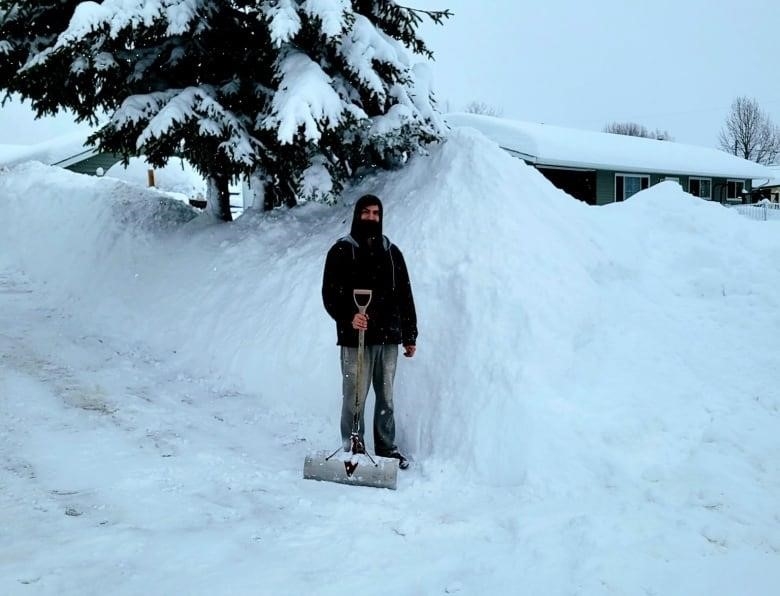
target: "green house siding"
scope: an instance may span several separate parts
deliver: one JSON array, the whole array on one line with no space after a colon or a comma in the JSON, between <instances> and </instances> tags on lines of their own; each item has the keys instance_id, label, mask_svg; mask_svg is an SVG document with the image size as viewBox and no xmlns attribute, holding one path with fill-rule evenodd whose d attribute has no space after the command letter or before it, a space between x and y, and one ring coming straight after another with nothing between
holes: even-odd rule
<instances>
[{"instance_id":1,"label":"green house siding","mask_svg":"<svg viewBox=\"0 0 780 596\"><path fill-rule=\"evenodd\" d=\"M599 205L609 204L615 201L615 183L614 179L615 175L614 171L597 170L596 197L596 204Z\"/></svg>"},{"instance_id":2,"label":"green house siding","mask_svg":"<svg viewBox=\"0 0 780 596\"><path fill-rule=\"evenodd\" d=\"M650 175L650 187L669 178L676 179L686 193L689 189L689 183L691 176L712 179L712 201L727 202L727 184L729 179L716 177L655 173L650 174L631 172L627 170L619 173L645 175ZM599 170L596 176L596 205L602 205L611 203L615 201L615 176L617 172L613 171ZM745 189L748 193L752 188L752 180L742 180Z\"/></svg>"},{"instance_id":3,"label":"green house siding","mask_svg":"<svg viewBox=\"0 0 780 596\"><path fill-rule=\"evenodd\" d=\"M93 175L97 174L98 168L102 168L103 174L107 171L114 165L119 162L121 158L117 155L109 153L99 153L99 154L88 157L83 160L65 167L69 170L78 173Z\"/></svg>"},{"instance_id":4,"label":"green house siding","mask_svg":"<svg viewBox=\"0 0 780 596\"><path fill-rule=\"evenodd\" d=\"M713 178L713 188L712 193L713 195L712 200L724 203L741 203L744 201L740 198L735 200L727 198L727 186L729 180L742 180L738 178ZM752 180L748 179L743 181L744 185L744 190L749 194L752 189Z\"/></svg>"},{"instance_id":5,"label":"green house siding","mask_svg":"<svg viewBox=\"0 0 780 596\"><path fill-rule=\"evenodd\" d=\"M727 179L723 178L716 178L712 177L712 193L711 200L718 202L726 203L726 191Z\"/></svg>"}]
</instances>

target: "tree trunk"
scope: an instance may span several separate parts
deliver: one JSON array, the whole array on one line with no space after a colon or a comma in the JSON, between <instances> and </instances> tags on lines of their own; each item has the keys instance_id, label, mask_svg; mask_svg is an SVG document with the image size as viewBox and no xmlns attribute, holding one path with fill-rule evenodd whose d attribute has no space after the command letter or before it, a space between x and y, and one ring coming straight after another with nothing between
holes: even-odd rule
<instances>
[{"instance_id":1,"label":"tree trunk","mask_svg":"<svg viewBox=\"0 0 780 596\"><path fill-rule=\"evenodd\" d=\"M265 209L265 197L267 180L265 174L262 170L256 170L248 177L248 181L244 183L244 205L245 209L250 209L261 210Z\"/></svg>"},{"instance_id":2,"label":"tree trunk","mask_svg":"<svg viewBox=\"0 0 780 596\"><path fill-rule=\"evenodd\" d=\"M295 191L290 181L288 181L270 178L266 178L265 190L263 197L263 207L264 211L270 211L276 208L284 205L290 208L294 207L298 204Z\"/></svg>"},{"instance_id":3,"label":"tree trunk","mask_svg":"<svg viewBox=\"0 0 780 596\"><path fill-rule=\"evenodd\" d=\"M228 222L232 221L232 216L230 206L229 179L224 176L210 176L207 180L207 194L206 198L209 211L220 220Z\"/></svg>"},{"instance_id":4,"label":"tree trunk","mask_svg":"<svg viewBox=\"0 0 780 596\"><path fill-rule=\"evenodd\" d=\"M263 211L269 211L273 210L276 205L276 201L277 187L271 186L264 191L263 201Z\"/></svg>"}]
</instances>

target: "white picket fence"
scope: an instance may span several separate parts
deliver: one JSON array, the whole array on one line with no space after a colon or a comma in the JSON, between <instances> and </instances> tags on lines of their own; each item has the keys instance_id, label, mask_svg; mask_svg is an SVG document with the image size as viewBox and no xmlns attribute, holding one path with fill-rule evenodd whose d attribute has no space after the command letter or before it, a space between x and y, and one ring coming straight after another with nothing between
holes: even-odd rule
<instances>
[{"instance_id":1,"label":"white picket fence","mask_svg":"<svg viewBox=\"0 0 780 596\"><path fill-rule=\"evenodd\" d=\"M762 221L773 220L780 220L780 204L767 201L761 201L760 203L752 204L743 204L731 206L737 210L740 214L753 219Z\"/></svg>"}]
</instances>

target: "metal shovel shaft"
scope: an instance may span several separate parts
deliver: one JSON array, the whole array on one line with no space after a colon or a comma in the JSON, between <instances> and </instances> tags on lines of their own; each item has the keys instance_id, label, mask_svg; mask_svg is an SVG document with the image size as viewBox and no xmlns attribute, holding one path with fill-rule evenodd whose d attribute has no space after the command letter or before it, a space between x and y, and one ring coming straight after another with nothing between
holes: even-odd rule
<instances>
[{"instance_id":1,"label":"metal shovel shaft","mask_svg":"<svg viewBox=\"0 0 780 596\"><path fill-rule=\"evenodd\" d=\"M355 402L355 414L353 422L353 434L359 431L358 425L359 417L358 413L360 402L360 394L362 389L363 379L363 366L365 350L365 330L361 329L358 332L358 347L357 356ZM360 314L365 315L372 298L372 290L364 289L355 289L353 292L353 299L357 307ZM365 303L361 300L366 297Z\"/></svg>"}]
</instances>

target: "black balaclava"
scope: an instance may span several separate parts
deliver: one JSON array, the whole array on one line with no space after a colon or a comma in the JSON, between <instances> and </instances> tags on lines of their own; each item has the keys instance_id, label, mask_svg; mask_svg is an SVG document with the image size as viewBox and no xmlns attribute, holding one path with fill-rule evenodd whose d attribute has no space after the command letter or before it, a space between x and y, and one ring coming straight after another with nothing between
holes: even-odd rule
<instances>
[{"instance_id":1,"label":"black balaclava","mask_svg":"<svg viewBox=\"0 0 780 596\"><path fill-rule=\"evenodd\" d=\"M351 236L360 244L364 245L382 237L383 207L379 198L371 194L366 194L359 198L355 204L352 224L351 229ZM379 222L360 220L360 212L367 206L379 206Z\"/></svg>"}]
</instances>

